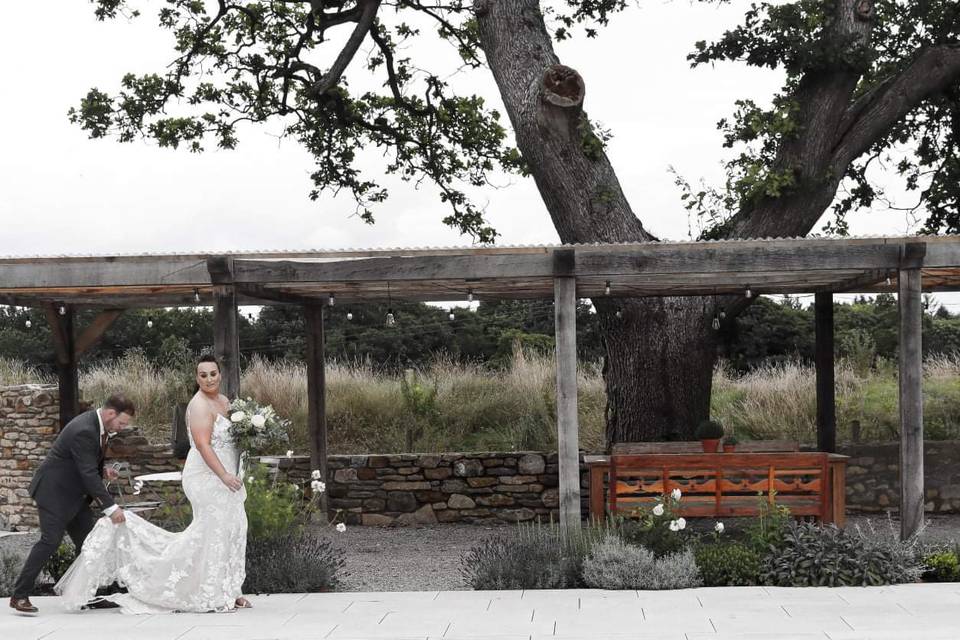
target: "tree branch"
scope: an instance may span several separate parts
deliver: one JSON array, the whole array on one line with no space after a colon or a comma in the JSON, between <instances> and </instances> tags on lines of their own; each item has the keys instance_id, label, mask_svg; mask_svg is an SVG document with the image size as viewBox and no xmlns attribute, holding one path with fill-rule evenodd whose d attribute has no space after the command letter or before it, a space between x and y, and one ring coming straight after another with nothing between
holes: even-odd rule
<instances>
[{"instance_id":1,"label":"tree branch","mask_svg":"<svg viewBox=\"0 0 960 640\"><path fill-rule=\"evenodd\" d=\"M353 32L330 69L320 80L311 87L309 94L315 97L322 95L336 85L373 25L381 0L364 0L362 13Z\"/></svg>"},{"instance_id":2,"label":"tree branch","mask_svg":"<svg viewBox=\"0 0 960 640\"><path fill-rule=\"evenodd\" d=\"M835 168L844 167L887 133L892 125L901 119L928 97L960 81L960 45L941 45L921 50L910 64L898 74L887 79L852 105L843 121L832 164Z\"/></svg>"}]
</instances>

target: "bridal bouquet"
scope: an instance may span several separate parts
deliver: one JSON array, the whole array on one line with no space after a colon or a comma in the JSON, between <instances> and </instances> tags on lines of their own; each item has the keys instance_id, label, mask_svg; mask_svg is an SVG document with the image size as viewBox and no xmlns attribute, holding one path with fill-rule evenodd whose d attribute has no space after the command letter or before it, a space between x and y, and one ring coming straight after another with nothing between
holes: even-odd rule
<instances>
[{"instance_id":1,"label":"bridal bouquet","mask_svg":"<svg viewBox=\"0 0 960 640\"><path fill-rule=\"evenodd\" d=\"M240 452L245 453L247 457L275 454L285 450L289 441L288 430L291 422L280 417L270 405L262 406L250 398L244 399L238 398L231 402L229 419L231 423L230 432Z\"/></svg>"}]
</instances>

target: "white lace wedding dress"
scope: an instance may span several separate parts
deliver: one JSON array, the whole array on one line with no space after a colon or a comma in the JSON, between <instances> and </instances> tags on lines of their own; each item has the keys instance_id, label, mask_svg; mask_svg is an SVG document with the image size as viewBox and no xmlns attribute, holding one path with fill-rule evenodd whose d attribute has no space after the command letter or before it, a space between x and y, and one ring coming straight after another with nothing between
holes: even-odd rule
<instances>
[{"instance_id":1,"label":"white lace wedding dress","mask_svg":"<svg viewBox=\"0 0 960 640\"><path fill-rule=\"evenodd\" d=\"M115 525L106 517L100 518L83 544L82 552L55 587L67 610L78 610L95 596L98 587L109 585L116 581L129 592L105 597L120 605L124 613L153 613L227 611L234 609L245 578L245 559L247 520L244 509L245 487L236 492L230 491L206 464L195 447L190 435L191 446L183 468L182 488L192 507L193 520L183 532L175 533L159 528L134 513L126 512L126 524ZM238 453L228 433L230 422L218 414L210 442L225 469L235 473L238 469Z\"/></svg>"}]
</instances>

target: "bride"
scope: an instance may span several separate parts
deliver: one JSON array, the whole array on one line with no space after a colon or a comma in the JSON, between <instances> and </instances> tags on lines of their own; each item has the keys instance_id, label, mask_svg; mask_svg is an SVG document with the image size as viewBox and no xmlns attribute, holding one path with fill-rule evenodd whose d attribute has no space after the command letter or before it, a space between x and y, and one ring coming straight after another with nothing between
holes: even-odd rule
<instances>
[{"instance_id":1,"label":"bride","mask_svg":"<svg viewBox=\"0 0 960 640\"><path fill-rule=\"evenodd\" d=\"M111 595L104 598L119 605L124 613L144 613L230 611L251 606L240 590L244 581L247 522L244 506L246 492L238 473L238 452L229 434L229 401L220 392L221 378L219 365L212 355L200 357L196 371L198 390L188 405L186 415L191 447L183 467L182 486L192 508L192 523L180 533L169 532L152 524L135 514L127 512L125 524L115 525L107 518L101 518L87 538L78 557L54 588L68 610L79 610L93 598L98 588L118 581L129 593Z\"/></svg>"}]
</instances>

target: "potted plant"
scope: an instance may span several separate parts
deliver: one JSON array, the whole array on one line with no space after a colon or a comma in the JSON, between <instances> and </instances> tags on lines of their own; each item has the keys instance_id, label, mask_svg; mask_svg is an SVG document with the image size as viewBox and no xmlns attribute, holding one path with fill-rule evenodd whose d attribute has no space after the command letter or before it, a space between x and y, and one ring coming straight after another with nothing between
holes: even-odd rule
<instances>
[{"instance_id":1,"label":"potted plant","mask_svg":"<svg viewBox=\"0 0 960 640\"><path fill-rule=\"evenodd\" d=\"M718 422L713 420L704 420L698 425L695 435L701 441L704 452L711 453L716 453L718 449L720 441L724 434L723 426Z\"/></svg>"},{"instance_id":2,"label":"potted plant","mask_svg":"<svg viewBox=\"0 0 960 640\"><path fill-rule=\"evenodd\" d=\"M737 437L733 434L724 437L722 445L723 450L725 453L729 453L734 452L735 448L739 441Z\"/></svg>"}]
</instances>

